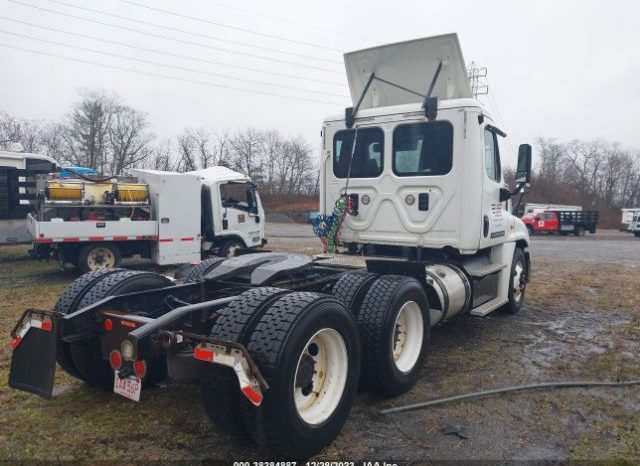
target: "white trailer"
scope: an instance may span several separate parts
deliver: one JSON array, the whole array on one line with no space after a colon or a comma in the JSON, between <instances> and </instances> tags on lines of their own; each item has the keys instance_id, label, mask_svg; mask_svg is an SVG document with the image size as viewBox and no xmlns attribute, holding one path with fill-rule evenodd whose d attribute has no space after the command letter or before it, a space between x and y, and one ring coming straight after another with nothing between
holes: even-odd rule
<instances>
[{"instance_id":1,"label":"white trailer","mask_svg":"<svg viewBox=\"0 0 640 466\"><path fill-rule=\"evenodd\" d=\"M39 184L41 186L48 173L56 170L56 163L54 159L43 155L25 152L21 144L10 144L8 150L0 151L0 244L20 244L32 242L28 231L26 216L34 207Z\"/></svg>"},{"instance_id":2,"label":"white trailer","mask_svg":"<svg viewBox=\"0 0 640 466\"><path fill-rule=\"evenodd\" d=\"M216 253L225 257L234 255L238 249L261 247L266 243L264 236L264 211L255 186L247 176L224 167L213 167L208 169L185 173L166 172L150 170L132 170L138 183L82 180L54 181L47 185L37 211L27 215L28 230L34 242L33 256L40 258L57 257L61 264L72 263L85 271L117 267L122 258L137 255L151 259L159 266L197 261L209 254ZM120 193L125 189L147 190L134 201L113 197L120 185Z\"/></svg>"}]
</instances>

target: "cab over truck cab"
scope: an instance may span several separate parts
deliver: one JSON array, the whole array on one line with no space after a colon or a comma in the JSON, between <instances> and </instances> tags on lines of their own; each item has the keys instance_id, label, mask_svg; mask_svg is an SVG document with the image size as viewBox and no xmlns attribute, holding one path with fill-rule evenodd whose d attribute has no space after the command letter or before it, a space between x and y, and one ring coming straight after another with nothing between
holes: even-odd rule
<instances>
[{"instance_id":1,"label":"cab over truck cab","mask_svg":"<svg viewBox=\"0 0 640 466\"><path fill-rule=\"evenodd\" d=\"M509 198L530 183L531 146L521 146L517 174L518 187L512 192L503 185L498 139L505 136L479 101L472 99L457 36L448 35L376 48L345 55L354 105L342 116L327 118L322 129L321 197L322 223L315 227L332 253L315 257L275 252L245 254L230 258L207 259L186 272L183 282L173 283L165 277L145 272L119 271L94 272L78 278L60 298L53 310L27 310L14 329L10 386L51 398L56 360L65 371L86 382L138 401L144 389L166 377L200 382L206 412L223 433L255 440L271 459L303 459L318 453L333 441L344 424L359 386L385 398L408 392L419 379L427 353L431 326L463 314L483 315L500 308L513 315L522 308L530 268L529 239L525 225L507 210ZM233 222L251 222L253 213L237 194L228 196L220 189L226 214L203 219L203 224L233 228Z\"/></svg>"},{"instance_id":2,"label":"cab over truck cab","mask_svg":"<svg viewBox=\"0 0 640 466\"><path fill-rule=\"evenodd\" d=\"M527 278L530 260L528 231L522 221L510 213L507 207L511 193L504 184L499 141L506 136L483 105L472 98L461 52L456 37L441 36L428 39L428 46L421 40L351 53L345 57L354 109L325 120L323 127L320 208L326 215L330 215L341 196L349 195L353 209L344 217L340 231L341 240L352 254L368 256L391 256L423 264L428 277L434 275L433 295L439 297L429 304L442 313L432 312L434 323L463 311L482 316L508 303L514 257L523 257L521 276ZM520 147L519 175L520 189L529 182L531 146ZM461 277L460 287L452 291L438 283L439 271ZM448 310L443 296L449 294Z\"/></svg>"}]
</instances>

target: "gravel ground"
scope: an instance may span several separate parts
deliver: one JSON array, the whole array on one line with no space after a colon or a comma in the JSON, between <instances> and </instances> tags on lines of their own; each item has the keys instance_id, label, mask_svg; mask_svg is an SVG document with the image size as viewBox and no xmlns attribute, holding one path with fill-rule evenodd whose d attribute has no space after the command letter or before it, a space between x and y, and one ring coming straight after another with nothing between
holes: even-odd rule
<instances>
[{"instance_id":1,"label":"gravel ground","mask_svg":"<svg viewBox=\"0 0 640 466\"><path fill-rule=\"evenodd\" d=\"M387 400L360 393L340 437L316 459L357 460L538 460L600 460L606 463L619 462L640 463L640 388L610 389L573 389L505 395L394 415L379 415L382 408L485 389L530 383L566 380L617 380L640 379L640 254L640 241L619 232L603 232L582 238L533 237L534 274L527 290L526 308L515 317L494 313L484 318L463 317L433 329L431 350L419 383L407 395ZM117 459L122 462L179 459L191 461L216 458L261 459L251 445L233 443L217 432L202 412L198 387L180 385L146 391L139 405L86 387L58 371L56 397L50 402L7 388L6 379L10 357L8 331L25 307L50 307L75 274L58 272L55 265L24 260L24 248L0 248L0 426L0 458L20 460L47 459ZM320 242L310 236L308 225L267 225L270 249L312 253L320 252ZM460 428L462 435L445 435L442 430L452 426Z\"/></svg>"}]
</instances>

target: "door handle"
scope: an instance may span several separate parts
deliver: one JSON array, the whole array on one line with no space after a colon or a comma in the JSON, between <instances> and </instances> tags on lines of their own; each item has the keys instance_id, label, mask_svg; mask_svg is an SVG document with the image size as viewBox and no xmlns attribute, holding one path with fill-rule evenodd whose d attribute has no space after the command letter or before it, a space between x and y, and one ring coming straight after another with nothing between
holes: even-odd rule
<instances>
[{"instance_id":1,"label":"door handle","mask_svg":"<svg viewBox=\"0 0 640 466\"><path fill-rule=\"evenodd\" d=\"M483 221L483 234L485 238L488 236L489 228L489 219L487 215L485 215Z\"/></svg>"}]
</instances>

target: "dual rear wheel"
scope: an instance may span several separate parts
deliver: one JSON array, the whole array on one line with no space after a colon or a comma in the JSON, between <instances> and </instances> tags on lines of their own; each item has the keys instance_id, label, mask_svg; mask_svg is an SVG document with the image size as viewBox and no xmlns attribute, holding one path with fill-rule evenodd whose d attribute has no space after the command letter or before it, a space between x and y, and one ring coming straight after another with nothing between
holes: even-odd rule
<instances>
[{"instance_id":1,"label":"dual rear wheel","mask_svg":"<svg viewBox=\"0 0 640 466\"><path fill-rule=\"evenodd\" d=\"M429 319L427 298L421 284L413 278L401 276L379 276L361 272L344 275L334 286L335 297L316 293L294 292L272 288L259 288L245 292L219 314L211 334L213 338L237 342L244 345L269 385L261 405L255 406L242 397L236 377L231 368L203 363L202 387L206 410L213 422L224 432L234 437L250 437L274 457L306 458L317 453L336 437L345 421L359 385L387 397L408 391L417 379L425 359L429 336Z\"/></svg>"}]
</instances>

